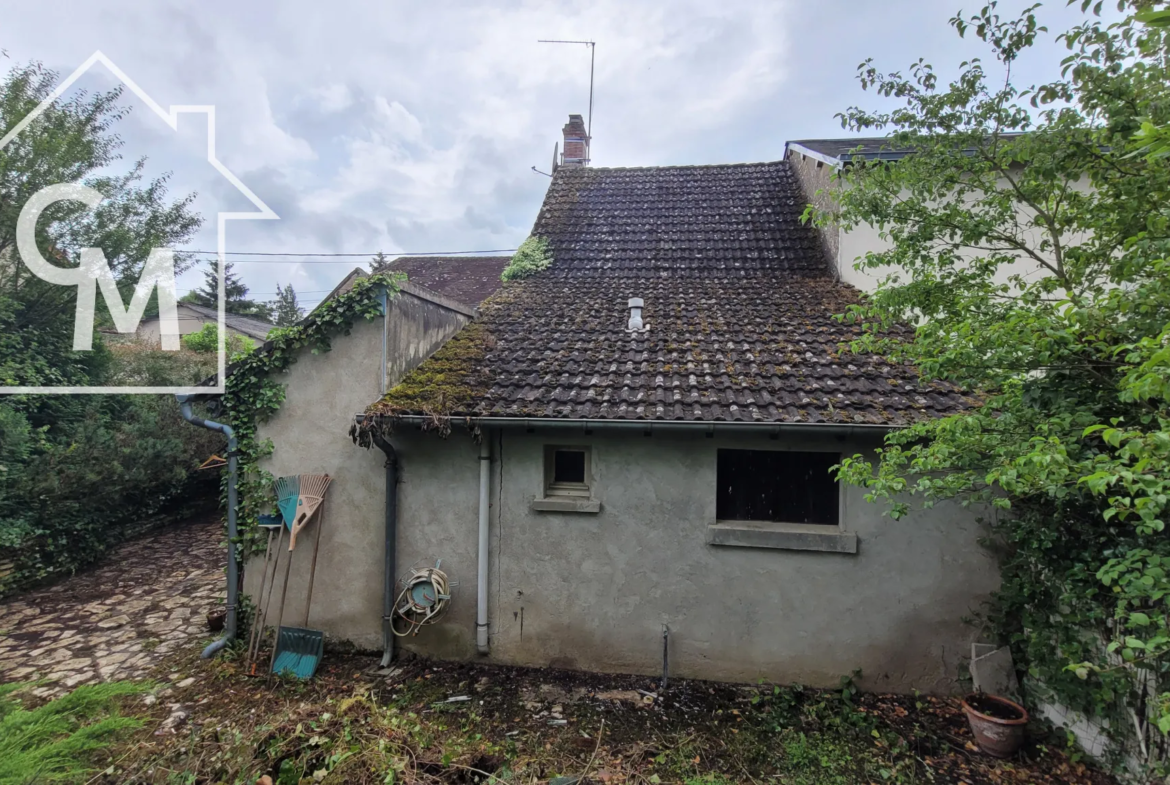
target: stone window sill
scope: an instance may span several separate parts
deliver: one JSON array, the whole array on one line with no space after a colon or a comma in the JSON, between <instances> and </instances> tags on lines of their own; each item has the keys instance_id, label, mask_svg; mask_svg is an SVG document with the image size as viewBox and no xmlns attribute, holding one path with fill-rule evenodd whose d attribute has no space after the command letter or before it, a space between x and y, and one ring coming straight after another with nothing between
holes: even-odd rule
<instances>
[{"instance_id":1,"label":"stone window sill","mask_svg":"<svg viewBox=\"0 0 1170 785\"><path fill-rule=\"evenodd\" d=\"M582 497L566 497L556 497L536 498L530 504L530 509L534 511L553 512L585 513L600 513L600 502L594 499Z\"/></svg>"},{"instance_id":2,"label":"stone window sill","mask_svg":"<svg viewBox=\"0 0 1170 785\"><path fill-rule=\"evenodd\" d=\"M857 534L843 531L837 526L746 521L719 521L708 527L708 542L712 545L736 547L765 548L857 554Z\"/></svg>"}]
</instances>

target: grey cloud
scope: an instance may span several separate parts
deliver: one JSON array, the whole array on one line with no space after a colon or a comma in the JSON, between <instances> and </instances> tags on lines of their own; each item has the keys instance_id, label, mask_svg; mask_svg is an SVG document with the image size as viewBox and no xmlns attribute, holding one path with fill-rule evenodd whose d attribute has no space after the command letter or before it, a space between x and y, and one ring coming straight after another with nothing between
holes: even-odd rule
<instances>
[{"instance_id":1,"label":"grey cloud","mask_svg":"<svg viewBox=\"0 0 1170 785\"><path fill-rule=\"evenodd\" d=\"M785 139L842 134L833 114L853 104L882 105L859 90L853 76L856 64L871 54L887 69L901 68L921 54L946 69L982 51L976 42L959 40L945 24L961 4L924 0L794 2L790 0L680 0L667 4L644 0L597 0L576 6L555 0L495 3L319 3L306 0L209 0L196 6L176 0L145 4L132 0L84 4L61 0L22 3L4 0L1 46L17 61L37 58L67 73L99 47L163 103L215 103L218 113L217 144L222 160L282 216L280 222L236 222L228 232L229 250L343 252L465 250L516 246L529 232L549 180L531 172L531 165L546 171L568 113L587 111L589 53L586 47L537 44L537 38L591 38L598 41L593 155L596 165L696 164L779 159ZM265 289L279 280L321 288L342 276L348 266L258 265L245 269L248 284ZM201 191L201 208L208 212L240 208L240 197L218 177L202 176L175 185ZM150 149L157 134L128 132L128 159L147 154L160 171L180 167L166 150ZM1037 59L1023 59L1015 72L1025 82L1045 78ZM1056 6L1042 10L1055 32L1076 13ZM1015 13L1028 0L1002 0L1000 13ZM205 246L215 240L206 227L196 242Z\"/></svg>"}]
</instances>

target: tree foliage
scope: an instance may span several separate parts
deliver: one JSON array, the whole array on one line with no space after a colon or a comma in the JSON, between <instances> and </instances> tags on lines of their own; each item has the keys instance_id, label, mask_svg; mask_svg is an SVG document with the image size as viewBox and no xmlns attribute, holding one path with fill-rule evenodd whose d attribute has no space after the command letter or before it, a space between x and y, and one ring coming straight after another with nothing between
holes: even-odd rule
<instances>
[{"instance_id":1,"label":"tree foliage","mask_svg":"<svg viewBox=\"0 0 1170 785\"><path fill-rule=\"evenodd\" d=\"M76 288L49 284L31 274L16 255L14 227L27 199L47 185L80 181L99 190L106 199L92 212L79 203L61 202L50 207L37 225L36 240L42 255L63 266L76 265L82 247L101 247L125 299L134 286L152 247L176 247L191 237L202 219L191 211L192 195L170 199L164 177L145 182L143 160L120 167L121 141L112 128L126 113L117 90L98 94L77 93L57 100L0 151L0 386L86 386L132 384L193 384L208 374L210 362L189 352L161 353L133 343L107 345L98 335L92 351L72 351ZM15 564L0 591L59 572L74 569L100 557L112 540L114 527L129 518L143 519L192 492L192 470L218 443L182 422L173 398L138 396L90 396L0 395L0 558ZM52 92L59 75L35 63L13 68L0 82L0 135L6 134ZM190 261L179 253L176 266L181 269Z\"/></svg>"},{"instance_id":2,"label":"tree foliage","mask_svg":"<svg viewBox=\"0 0 1170 785\"><path fill-rule=\"evenodd\" d=\"M248 298L249 290L234 269L234 264L230 261L225 263L224 284L224 302L226 311L235 315L248 316L271 322L275 317L275 310L269 303ZM204 282L201 287L190 292L182 298L184 301L210 308L218 308L219 296L218 261L208 261L204 270Z\"/></svg>"},{"instance_id":3,"label":"tree foliage","mask_svg":"<svg viewBox=\"0 0 1170 785\"><path fill-rule=\"evenodd\" d=\"M277 298L274 309L276 326L287 327L299 321L305 315L305 309L299 305L298 299L291 283L282 287L278 282L277 287Z\"/></svg>"},{"instance_id":4,"label":"tree foliage","mask_svg":"<svg viewBox=\"0 0 1170 785\"><path fill-rule=\"evenodd\" d=\"M382 251L378 251L371 260L369 264L371 273L376 274L389 273L394 260L386 256Z\"/></svg>"},{"instance_id":5,"label":"tree foliage","mask_svg":"<svg viewBox=\"0 0 1170 785\"><path fill-rule=\"evenodd\" d=\"M883 73L869 60L858 68L862 87L896 103L888 112L850 108L841 117L848 130L890 134L890 146L915 151L895 163L857 161L842 169L837 215L819 215L848 229L869 223L888 244L858 260L857 267L883 276L869 301L841 317L865 324L864 336L851 347L916 363L925 377L947 381L981 395L982 405L959 415L928 421L889 435L875 465L860 455L843 461L840 477L889 502L896 517L918 500L927 506L948 498L998 509L997 531L1009 548L1003 564L1004 584L991 615L1029 673L1071 707L1112 720L1110 733L1127 739L1152 758L1170 727L1170 563L1170 546L1164 532L1170 499L1170 160L1149 148L1150 131L1165 128L1170 109L1167 31L1134 18L1163 5L1145 0L1121 0L1118 21L1103 18L1102 3L1082 3L1083 22L1057 36L1068 50L1051 83L1019 87L1011 75L1016 59L1047 33L1034 6L1015 18L1002 18L992 2L975 15L950 20L958 35L973 35L990 47L995 62L968 61L945 83L922 59L903 72ZM896 322L918 324L913 341L898 341L885 329Z\"/></svg>"}]
</instances>

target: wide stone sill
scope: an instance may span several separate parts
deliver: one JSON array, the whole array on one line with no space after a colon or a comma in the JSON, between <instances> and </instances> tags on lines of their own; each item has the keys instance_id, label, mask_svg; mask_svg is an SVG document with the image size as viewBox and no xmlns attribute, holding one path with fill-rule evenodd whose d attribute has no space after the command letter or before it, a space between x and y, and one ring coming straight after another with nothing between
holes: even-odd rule
<instances>
[{"instance_id":1,"label":"wide stone sill","mask_svg":"<svg viewBox=\"0 0 1170 785\"><path fill-rule=\"evenodd\" d=\"M581 513L600 513L600 502L594 499L579 497L547 497L534 499L530 503L530 510L535 511Z\"/></svg>"},{"instance_id":2,"label":"wide stone sill","mask_svg":"<svg viewBox=\"0 0 1170 785\"><path fill-rule=\"evenodd\" d=\"M736 547L765 548L857 554L857 534L843 531L838 526L747 521L719 521L708 527L708 542L712 545Z\"/></svg>"}]
</instances>

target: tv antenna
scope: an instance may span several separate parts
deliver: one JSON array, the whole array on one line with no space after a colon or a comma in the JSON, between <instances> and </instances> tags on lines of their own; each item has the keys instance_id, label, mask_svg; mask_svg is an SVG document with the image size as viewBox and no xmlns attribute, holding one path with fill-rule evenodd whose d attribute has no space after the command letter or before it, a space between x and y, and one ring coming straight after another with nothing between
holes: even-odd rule
<instances>
[{"instance_id":1,"label":"tv antenna","mask_svg":"<svg viewBox=\"0 0 1170 785\"><path fill-rule=\"evenodd\" d=\"M573 40L561 40L539 39L538 42L543 43L566 44L580 44L589 46L591 51L590 72L590 80L589 103L587 121L587 134L591 139L591 119L593 100L595 45L595 41Z\"/></svg>"}]
</instances>

